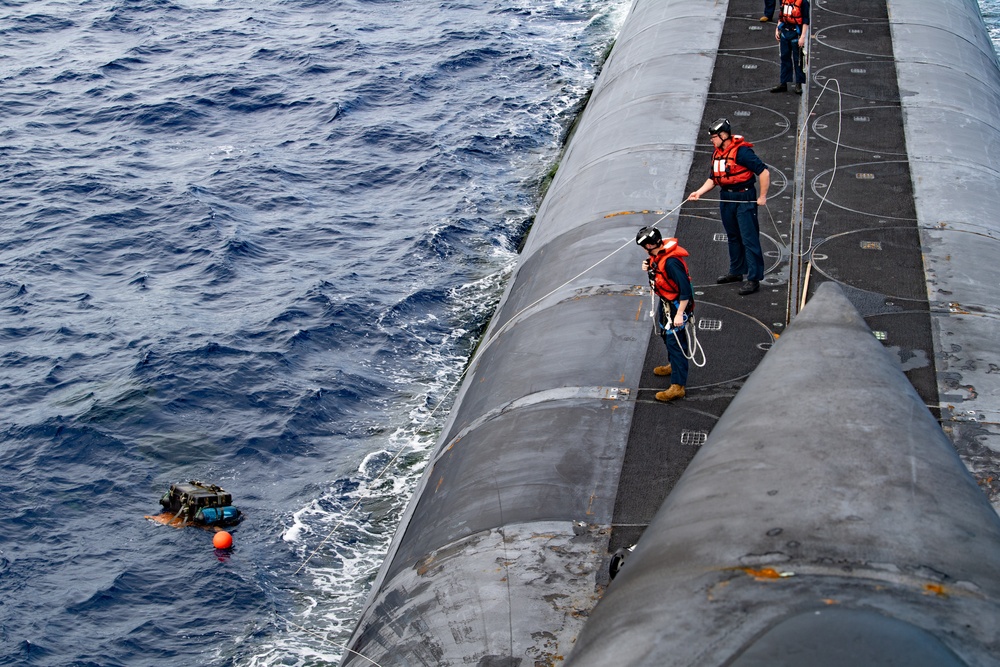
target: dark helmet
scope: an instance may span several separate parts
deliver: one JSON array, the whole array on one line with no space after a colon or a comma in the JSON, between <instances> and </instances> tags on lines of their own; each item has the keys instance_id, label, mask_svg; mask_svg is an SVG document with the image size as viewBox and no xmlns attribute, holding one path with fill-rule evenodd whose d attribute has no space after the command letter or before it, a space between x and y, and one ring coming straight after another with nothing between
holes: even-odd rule
<instances>
[{"instance_id":1,"label":"dark helmet","mask_svg":"<svg viewBox=\"0 0 1000 667\"><path fill-rule=\"evenodd\" d=\"M642 227L637 234L635 241L637 245L644 246L650 244L659 244L662 240L662 236L659 230L654 227Z\"/></svg>"},{"instance_id":2,"label":"dark helmet","mask_svg":"<svg viewBox=\"0 0 1000 667\"><path fill-rule=\"evenodd\" d=\"M722 132L732 135L730 122L725 118L719 118L712 123L709 127L708 132L711 137Z\"/></svg>"}]
</instances>

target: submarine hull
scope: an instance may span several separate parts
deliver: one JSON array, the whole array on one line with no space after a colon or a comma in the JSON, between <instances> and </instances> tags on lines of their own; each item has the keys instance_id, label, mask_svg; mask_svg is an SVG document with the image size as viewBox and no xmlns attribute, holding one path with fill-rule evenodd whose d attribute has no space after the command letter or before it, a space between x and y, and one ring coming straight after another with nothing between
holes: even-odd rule
<instances>
[{"instance_id":1,"label":"submarine hull","mask_svg":"<svg viewBox=\"0 0 1000 667\"><path fill-rule=\"evenodd\" d=\"M566 665L828 665L995 665L1000 648L995 622L1000 618L1000 519L899 367L834 282L823 285L748 380L660 510L589 619Z\"/></svg>"},{"instance_id":2,"label":"submarine hull","mask_svg":"<svg viewBox=\"0 0 1000 667\"><path fill-rule=\"evenodd\" d=\"M685 0L636 0L563 156L499 306L471 363L445 427L387 555L341 664L446 665L560 664L573 651L573 664L594 664L612 628L636 639L629 655L654 656L664 640L650 624L664 615L640 609L621 625L612 594L620 587L641 585L642 556L693 575L688 583L668 579L670 616L701 608L719 585L733 591L732 603L761 611L740 621L774 638L812 617L794 618L789 606L822 604L855 611L830 622L846 632L877 617L887 629L974 664L992 645L981 619L996 619L993 590L980 575L996 573L987 553L977 571L964 548L988 549L997 526L988 499L1000 495L1000 374L993 369L999 227L991 203L1000 197L1000 172L982 159L1000 140L1000 69L974 0L854 0L814 2L805 94L771 94L779 72L772 25L759 22L759 0L704 3ZM801 527L810 539L781 537L792 523L775 522L774 550L797 564L771 588L741 568L779 571L782 563L756 551L766 500L731 501L716 531L685 522L687 552L670 551L652 527L685 517L661 518L682 488L700 499L726 495L741 482L734 461L722 475L688 475L692 460L715 451L717 435L787 326L793 327L826 282L838 284L844 312L876 334L885 353L875 365L910 385L903 418L874 410L833 421L822 411L790 409L782 387L755 383L754 417L777 434L765 460L738 460L773 471L756 486L821 523L834 505L837 526ZM727 116L769 166L771 189L759 215L767 272L759 293L744 297L714 280L730 266L716 201L681 204L706 178L712 150L704 128L716 117ZM666 385L651 370L667 360L662 340L651 331L649 294L633 237L648 224L687 247L697 306L697 332L709 362L691 371L686 399L664 405L653 398ZM891 465L857 448L853 477L822 472L830 457L797 455L800 439L822 433L831 451L838 449L837 427L886 432L899 420L916 420L934 455L899 454L916 439L877 444L897 457ZM934 509L933 520L949 528L920 537L938 561L961 560L962 568L913 569L911 540L897 553L874 504L847 513L853 486L899 485L887 523L918 526L917 507ZM756 654L738 632L720 653L686 646L705 665ZM868 375L814 401L847 415ZM804 357L791 365L821 363L825 373L850 381L862 359L851 351L836 364ZM737 618L709 604L709 613L713 637ZM939 609L945 599L969 606L938 616L917 613L918 601ZM608 569L613 554L638 544L613 583ZM899 605L873 606L863 597L881 585ZM821 492L795 502L798 477L814 479ZM946 435L975 478L941 451ZM714 553L707 572L696 572L691 556ZM951 541L957 530L982 533L981 541ZM860 577L823 570L839 564L864 571ZM958 623L976 617L965 649ZM902 503L907 492L927 505Z\"/></svg>"}]
</instances>

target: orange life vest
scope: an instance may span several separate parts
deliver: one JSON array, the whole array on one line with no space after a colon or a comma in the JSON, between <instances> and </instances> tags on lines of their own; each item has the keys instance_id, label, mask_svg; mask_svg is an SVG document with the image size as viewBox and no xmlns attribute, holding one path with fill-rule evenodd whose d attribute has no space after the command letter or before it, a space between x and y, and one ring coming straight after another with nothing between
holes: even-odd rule
<instances>
[{"instance_id":1,"label":"orange life vest","mask_svg":"<svg viewBox=\"0 0 1000 667\"><path fill-rule=\"evenodd\" d=\"M667 261L671 258L677 258L682 264L690 282L690 273L684 257L689 256L689 252L680 246L677 238L668 238L663 240L663 250L650 258L650 265L653 269L654 276L653 289L659 296L670 301L676 301L679 295L679 286L669 278L666 267ZM693 309L693 296L688 306L689 311Z\"/></svg>"},{"instance_id":2,"label":"orange life vest","mask_svg":"<svg viewBox=\"0 0 1000 667\"><path fill-rule=\"evenodd\" d=\"M780 15L780 23L802 26L803 22L802 5L802 0L782 0Z\"/></svg>"},{"instance_id":3,"label":"orange life vest","mask_svg":"<svg viewBox=\"0 0 1000 667\"><path fill-rule=\"evenodd\" d=\"M737 185L751 181L755 175L753 171L736 163L736 155L739 148L744 147L750 148L754 145L746 141L739 135L733 135L730 139L729 147L725 150L715 149L713 157L712 179L717 185L725 187Z\"/></svg>"}]
</instances>

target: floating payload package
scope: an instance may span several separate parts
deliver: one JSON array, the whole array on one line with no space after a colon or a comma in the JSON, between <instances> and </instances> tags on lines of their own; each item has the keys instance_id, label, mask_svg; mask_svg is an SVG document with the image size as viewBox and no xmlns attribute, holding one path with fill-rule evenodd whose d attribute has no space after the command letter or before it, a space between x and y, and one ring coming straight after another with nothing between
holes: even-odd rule
<instances>
[{"instance_id":1,"label":"floating payload package","mask_svg":"<svg viewBox=\"0 0 1000 667\"><path fill-rule=\"evenodd\" d=\"M145 518L176 527L191 525L206 527L232 526L238 523L242 517L241 511L232 505L232 495L218 486L193 480L188 482L172 484L169 490L163 494L159 501L164 510L161 514Z\"/></svg>"}]
</instances>

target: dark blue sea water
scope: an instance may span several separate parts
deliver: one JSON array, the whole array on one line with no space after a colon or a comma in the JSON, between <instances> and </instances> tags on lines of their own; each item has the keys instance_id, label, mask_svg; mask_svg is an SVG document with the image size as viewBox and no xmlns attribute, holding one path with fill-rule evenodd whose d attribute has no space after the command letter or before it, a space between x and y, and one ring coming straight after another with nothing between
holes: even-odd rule
<instances>
[{"instance_id":1,"label":"dark blue sea water","mask_svg":"<svg viewBox=\"0 0 1000 667\"><path fill-rule=\"evenodd\" d=\"M538 200L539 183L556 160L565 134L630 3L626 0L17 0L0 3L0 483L0 664L42 665L317 665L336 661L449 404L452 389L497 300ZM144 520L171 483L191 479L221 484L245 513L231 553L215 552L208 531L170 528Z\"/></svg>"}]
</instances>

